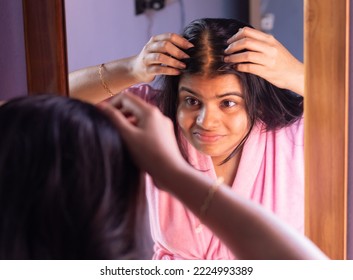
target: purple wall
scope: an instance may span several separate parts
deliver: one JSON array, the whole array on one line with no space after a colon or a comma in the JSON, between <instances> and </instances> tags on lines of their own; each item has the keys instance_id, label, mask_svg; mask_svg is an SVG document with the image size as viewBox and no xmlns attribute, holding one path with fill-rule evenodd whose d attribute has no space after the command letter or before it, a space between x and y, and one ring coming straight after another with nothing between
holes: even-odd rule
<instances>
[{"instance_id":1,"label":"purple wall","mask_svg":"<svg viewBox=\"0 0 353 280\"><path fill-rule=\"evenodd\" d=\"M0 1L0 100L5 100L17 96L26 95L27 87L25 53L23 23L22 8L22 0L12 0L10 1Z\"/></svg>"},{"instance_id":2,"label":"purple wall","mask_svg":"<svg viewBox=\"0 0 353 280\"><path fill-rule=\"evenodd\" d=\"M293 0L289 1L277 0L268 0L266 1L262 1L262 16L269 13L274 15L274 23L273 30L269 33L271 33L297 58L301 61L303 61L303 39L304 33L303 35L304 22L303 18L304 14L304 6L303 0Z\"/></svg>"}]
</instances>

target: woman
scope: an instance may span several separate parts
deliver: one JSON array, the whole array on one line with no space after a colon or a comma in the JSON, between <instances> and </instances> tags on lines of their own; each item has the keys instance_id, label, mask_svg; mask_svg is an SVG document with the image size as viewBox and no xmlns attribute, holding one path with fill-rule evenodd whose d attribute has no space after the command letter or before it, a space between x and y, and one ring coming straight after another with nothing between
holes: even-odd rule
<instances>
[{"instance_id":1,"label":"woman","mask_svg":"<svg viewBox=\"0 0 353 280\"><path fill-rule=\"evenodd\" d=\"M307 239L270 212L252 202L237 195L227 186L218 181L214 182L200 171L196 170L190 166L180 153L175 136L173 136L173 127L172 122L153 106L144 102L134 95L128 93L116 97L111 102L119 111L109 104L102 103L100 106L113 120L126 141L131 154L138 165L152 176L157 186L175 197L189 209L227 245L229 249L241 259L328 259L325 255Z\"/></svg>"},{"instance_id":2,"label":"woman","mask_svg":"<svg viewBox=\"0 0 353 280\"><path fill-rule=\"evenodd\" d=\"M191 22L185 29L182 38L173 34L165 34L152 38L138 56L100 67L98 85L107 90L107 84L117 90L136 82L149 81L157 74L163 74L163 80L159 93L147 86L142 86L129 89L147 100L157 103L165 114L172 119L179 145L184 156L195 168L201 170L212 178L223 177L226 184L232 186L232 191L261 204L302 232L303 228L303 156L302 97L274 86L284 87L302 94L302 64L292 57L284 47L271 36L259 32L238 21L229 19L202 19ZM230 250L191 213L181 204L170 195L154 187L151 180L147 180L147 194L149 205L152 234L155 242L155 259L230 259L235 257ZM91 84L84 85L77 72L72 75L74 92L80 97ZM131 70L114 82L111 73L120 73L127 68ZM91 90L87 90L85 97L94 99ZM85 73L86 78L92 69L87 69ZM232 37L235 29L240 31ZM98 92L94 96L98 98Z\"/></svg>"}]
</instances>

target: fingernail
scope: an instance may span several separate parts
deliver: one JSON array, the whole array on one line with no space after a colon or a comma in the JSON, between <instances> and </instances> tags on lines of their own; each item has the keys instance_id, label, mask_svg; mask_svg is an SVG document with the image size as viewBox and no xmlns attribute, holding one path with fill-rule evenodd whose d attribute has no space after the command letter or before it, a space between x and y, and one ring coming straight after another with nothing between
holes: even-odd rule
<instances>
[{"instance_id":1,"label":"fingernail","mask_svg":"<svg viewBox=\"0 0 353 280\"><path fill-rule=\"evenodd\" d=\"M226 53L228 53L230 46L229 46L223 51Z\"/></svg>"},{"instance_id":2,"label":"fingernail","mask_svg":"<svg viewBox=\"0 0 353 280\"><path fill-rule=\"evenodd\" d=\"M189 49L190 48L195 46L191 43L191 42L186 39L185 40L185 49Z\"/></svg>"},{"instance_id":3,"label":"fingernail","mask_svg":"<svg viewBox=\"0 0 353 280\"><path fill-rule=\"evenodd\" d=\"M229 62L229 57L228 56L224 56L224 60L223 58L224 62Z\"/></svg>"},{"instance_id":4,"label":"fingernail","mask_svg":"<svg viewBox=\"0 0 353 280\"><path fill-rule=\"evenodd\" d=\"M231 37L233 38L237 37L241 32L242 34L243 28L239 28L236 34L235 34Z\"/></svg>"},{"instance_id":5,"label":"fingernail","mask_svg":"<svg viewBox=\"0 0 353 280\"><path fill-rule=\"evenodd\" d=\"M230 43L234 37L235 37L243 31L243 28L239 28L237 32L238 33L235 33L232 37L227 40L227 43Z\"/></svg>"}]
</instances>

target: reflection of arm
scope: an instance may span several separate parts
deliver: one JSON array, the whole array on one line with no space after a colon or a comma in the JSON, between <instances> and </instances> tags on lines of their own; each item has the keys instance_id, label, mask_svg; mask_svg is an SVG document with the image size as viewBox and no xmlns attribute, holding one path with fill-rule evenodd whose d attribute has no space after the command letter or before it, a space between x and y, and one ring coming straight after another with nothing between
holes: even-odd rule
<instances>
[{"instance_id":1,"label":"reflection of arm","mask_svg":"<svg viewBox=\"0 0 353 280\"><path fill-rule=\"evenodd\" d=\"M85 68L69 73L69 86L70 96L76 98L93 103L98 103L110 97L110 94L106 91L102 85L98 71L100 65ZM115 94L128 87L139 82L136 80L132 74L131 68L132 62L135 57L130 57L123 59L114 61L104 64L102 71L102 75L105 82L111 91Z\"/></svg>"},{"instance_id":2,"label":"reflection of arm","mask_svg":"<svg viewBox=\"0 0 353 280\"><path fill-rule=\"evenodd\" d=\"M178 60L188 57L182 50L192 47L192 44L179 35L171 33L167 33L155 36L150 39L138 55L123 59L117 60L104 64L102 71L102 75L105 83L113 94L117 93L126 88L132 85L140 83L148 83L154 80L155 76L160 75L180 75L180 69L185 68L185 64ZM70 96L94 103L98 103L111 96L104 88L98 72L99 65L78 70L69 74L69 78Z\"/></svg>"}]
</instances>

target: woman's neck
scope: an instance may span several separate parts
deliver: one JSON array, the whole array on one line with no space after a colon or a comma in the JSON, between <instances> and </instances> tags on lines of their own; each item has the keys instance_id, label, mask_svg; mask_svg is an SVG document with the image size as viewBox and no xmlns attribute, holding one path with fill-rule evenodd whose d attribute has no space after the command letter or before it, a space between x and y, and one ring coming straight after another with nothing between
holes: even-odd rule
<instances>
[{"instance_id":1,"label":"woman's neck","mask_svg":"<svg viewBox=\"0 0 353 280\"><path fill-rule=\"evenodd\" d=\"M239 165L242 152L242 148L237 154L225 163L220 165L218 164L223 161L218 158L219 157L212 157L212 159L215 171L217 177L223 177L224 179L224 183L230 186L232 186L237 173L238 167Z\"/></svg>"}]
</instances>

